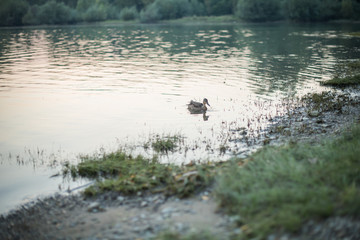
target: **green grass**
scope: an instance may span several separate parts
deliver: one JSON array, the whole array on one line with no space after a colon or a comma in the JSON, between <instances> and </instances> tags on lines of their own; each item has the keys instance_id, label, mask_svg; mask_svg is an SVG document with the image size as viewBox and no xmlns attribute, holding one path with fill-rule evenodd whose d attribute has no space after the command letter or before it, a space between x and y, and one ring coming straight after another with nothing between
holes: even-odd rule
<instances>
[{"instance_id":1,"label":"green grass","mask_svg":"<svg viewBox=\"0 0 360 240\"><path fill-rule=\"evenodd\" d=\"M174 151L177 147L177 145L181 139L181 137L176 135L174 136L169 136L163 137L157 136L155 140L155 141L152 142L151 145L154 150L159 153L167 153L170 151Z\"/></svg>"},{"instance_id":2,"label":"green grass","mask_svg":"<svg viewBox=\"0 0 360 240\"><path fill-rule=\"evenodd\" d=\"M246 232L248 237L264 238L269 233L280 230L295 231L306 221L312 219L320 219L335 215L349 215L360 216L360 126L356 126L340 138L330 141L325 141L317 146L304 143L279 147L266 147L251 156L247 164L237 161L232 161L232 167L222 171L216 179L216 186L215 191L221 206L227 210L230 214L239 215L242 219L239 225L246 225L248 230Z\"/></svg>"},{"instance_id":3,"label":"green grass","mask_svg":"<svg viewBox=\"0 0 360 240\"><path fill-rule=\"evenodd\" d=\"M82 162L76 166L68 164L64 165L63 174L66 175L71 174L72 178L81 177L97 179L95 184L87 188L84 192L86 196L92 196L110 191L117 192L130 195L135 194L140 191L149 191L153 193L163 193L166 195L176 195L180 197L186 197L203 189L211 184L214 178L216 171L216 164L211 163L207 164L187 166L178 166L170 164L160 164L157 159L147 159L141 156L134 157L125 153L121 150L113 153L105 154L101 157L83 157Z\"/></svg>"},{"instance_id":4,"label":"green grass","mask_svg":"<svg viewBox=\"0 0 360 240\"><path fill-rule=\"evenodd\" d=\"M342 87L344 87L356 85L360 84L360 75L354 75L356 76L352 76L340 78L334 78L327 81L322 82L321 84L325 86Z\"/></svg>"},{"instance_id":5,"label":"green grass","mask_svg":"<svg viewBox=\"0 0 360 240\"><path fill-rule=\"evenodd\" d=\"M329 80L321 82L321 85L328 86L339 87L341 88L350 86L359 85L360 83L360 61L358 60L356 61L350 61L345 63L337 64L335 67L336 70L333 78Z\"/></svg>"}]
</instances>

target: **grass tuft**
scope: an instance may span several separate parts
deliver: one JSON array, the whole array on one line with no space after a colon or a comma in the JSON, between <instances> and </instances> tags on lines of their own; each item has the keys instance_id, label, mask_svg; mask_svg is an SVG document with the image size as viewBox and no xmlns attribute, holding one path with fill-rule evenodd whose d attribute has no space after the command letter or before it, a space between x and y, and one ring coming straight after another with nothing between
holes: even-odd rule
<instances>
[{"instance_id":1,"label":"grass tuft","mask_svg":"<svg viewBox=\"0 0 360 240\"><path fill-rule=\"evenodd\" d=\"M152 147L156 152L163 153L167 153L170 151L174 151L177 147L177 143L182 139L180 138L182 137L174 135L176 136L168 136L160 138L158 135L156 139L151 145Z\"/></svg>"},{"instance_id":2,"label":"grass tuft","mask_svg":"<svg viewBox=\"0 0 360 240\"><path fill-rule=\"evenodd\" d=\"M111 191L129 195L138 193L140 191L149 191L153 193L163 193L167 195L176 195L180 197L186 197L203 189L211 184L214 178L216 171L216 164L212 163L199 165L180 166L169 164L160 164L157 159L147 159L141 156L133 157L120 150L116 152L108 154L104 154L101 158L97 157L83 157L83 161L76 166L70 165L65 165L63 171L64 175L69 174L73 177L84 177L98 180L95 184L87 188L84 192L86 196L93 196L105 192Z\"/></svg>"},{"instance_id":3,"label":"grass tuft","mask_svg":"<svg viewBox=\"0 0 360 240\"><path fill-rule=\"evenodd\" d=\"M279 147L265 147L257 153L253 154L247 164L241 164L237 161L232 161L232 167L221 172L217 178L215 191L220 203L230 214L239 215L242 219L242 223L249 226L248 235L263 238L271 232L279 230L296 231L306 220L326 218L331 215L360 215L360 204L358 200L360 195L360 126L357 126L336 140L326 141L318 145L311 145L303 143Z\"/></svg>"}]
</instances>

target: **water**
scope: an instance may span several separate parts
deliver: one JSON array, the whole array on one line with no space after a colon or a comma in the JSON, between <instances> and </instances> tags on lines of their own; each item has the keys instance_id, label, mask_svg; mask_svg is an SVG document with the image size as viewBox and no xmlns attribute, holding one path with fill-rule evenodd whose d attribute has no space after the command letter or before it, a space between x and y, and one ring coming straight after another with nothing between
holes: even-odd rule
<instances>
[{"instance_id":1,"label":"water","mask_svg":"<svg viewBox=\"0 0 360 240\"><path fill-rule=\"evenodd\" d=\"M76 187L82 183L65 182L60 178L48 178L57 172L62 161L76 162L78 154L90 154L101 148L111 150L125 144L138 144L156 135L181 134L188 146L209 145L215 151L205 151L203 147L185 154L175 154L164 161L179 163L202 159L219 159L218 147L228 143L228 130L234 128L247 127L250 121L253 125L260 116L281 114L281 107L276 103L283 98L312 91L320 91L319 81L331 78L335 63L360 58L360 38L348 36L348 32L359 31L360 25L352 24L223 24L215 25L205 24L183 25L88 25L0 29L0 183L0 209L3 213L22 201L50 192ZM208 98L211 106L205 119L202 115L190 115L185 106L192 99L201 101L204 96ZM237 146L240 153L247 146Z\"/></svg>"}]
</instances>

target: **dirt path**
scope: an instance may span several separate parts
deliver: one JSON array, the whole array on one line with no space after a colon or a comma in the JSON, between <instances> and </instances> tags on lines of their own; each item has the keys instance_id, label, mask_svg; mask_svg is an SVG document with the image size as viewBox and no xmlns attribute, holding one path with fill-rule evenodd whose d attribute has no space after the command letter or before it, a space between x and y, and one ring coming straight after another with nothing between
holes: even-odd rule
<instances>
[{"instance_id":1,"label":"dirt path","mask_svg":"<svg viewBox=\"0 0 360 240\"><path fill-rule=\"evenodd\" d=\"M217 205L207 191L193 198L182 200L172 197L167 199L160 195L137 197L107 196L95 201L84 200L78 195L68 197L59 195L42 200L31 206L25 206L21 209L9 215L7 219L1 218L0 231L1 239L149 239L164 231L171 231L183 233L205 231L209 231L220 239L227 238L231 232L232 218L218 212Z\"/></svg>"}]
</instances>

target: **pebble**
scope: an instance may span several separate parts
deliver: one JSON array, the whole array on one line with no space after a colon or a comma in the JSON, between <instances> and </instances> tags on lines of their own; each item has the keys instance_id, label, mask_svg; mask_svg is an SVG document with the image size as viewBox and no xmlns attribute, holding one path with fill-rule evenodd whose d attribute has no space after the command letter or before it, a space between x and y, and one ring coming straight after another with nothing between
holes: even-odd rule
<instances>
[{"instance_id":1,"label":"pebble","mask_svg":"<svg viewBox=\"0 0 360 240\"><path fill-rule=\"evenodd\" d=\"M144 207L148 206L148 202L146 201L142 201L140 205L140 207Z\"/></svg>"},{"instance_id":2,"label":"pebble","mask_svg":"<svg viewBox=\"0 0 360 240\"><path fill-rule=\"evenodd\" d=\"M87 211L90 212L97 212L101 210L101 207L99 202L92 202L94 203L90 203L90 205L88 207Z\"/></svg>"},{"instance_id":3,"label":"pebble","mask_svg":"<svg viewBox=\"0 0 360 240\"><path fill-rule=\"evenodd\" d=\"M125 199L123 196L119 196L118 195L117 200L119 203L123 203Z\"/></svg>"}]
</instances>

